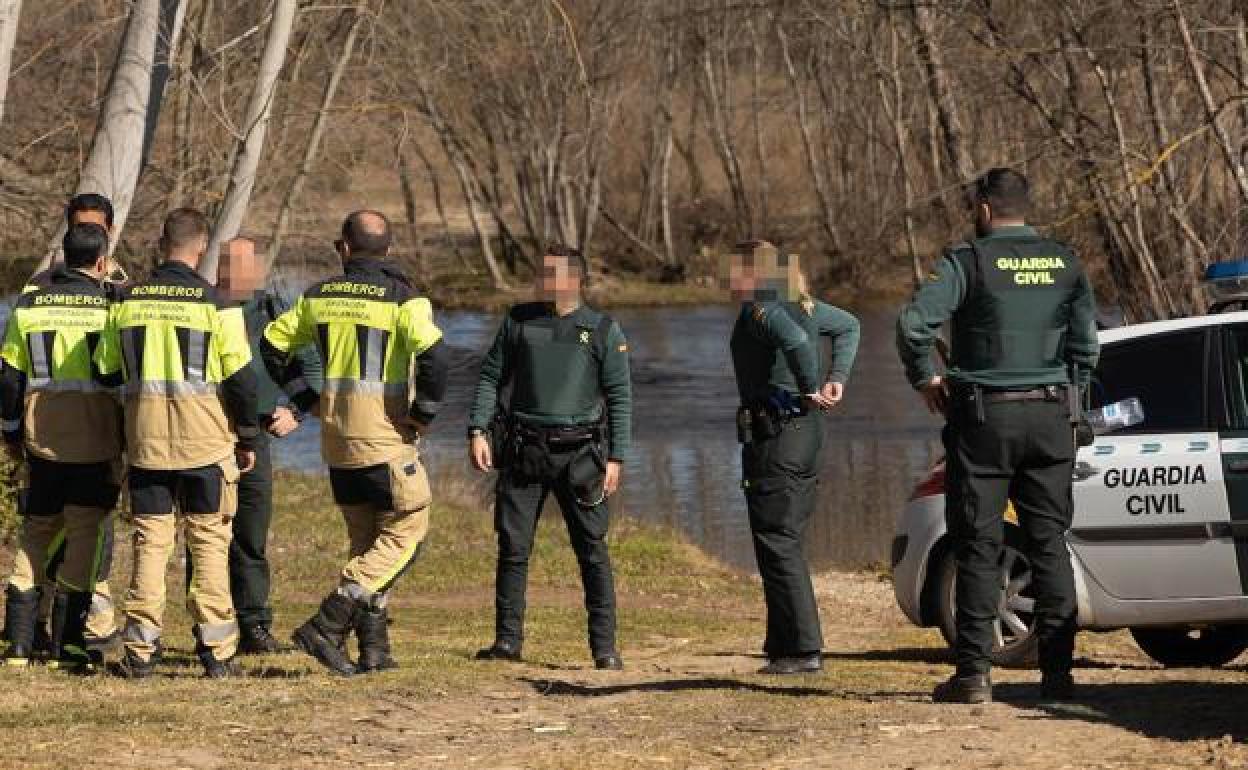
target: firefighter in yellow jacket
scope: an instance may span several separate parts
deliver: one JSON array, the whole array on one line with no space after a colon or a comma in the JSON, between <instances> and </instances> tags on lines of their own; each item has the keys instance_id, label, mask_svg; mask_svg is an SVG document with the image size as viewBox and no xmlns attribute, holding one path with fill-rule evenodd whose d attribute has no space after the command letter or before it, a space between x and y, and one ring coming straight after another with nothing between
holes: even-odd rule
<instances>
[{"instance_id":1,"label":"firefighter in yellow jacket","mask_svg":"<svg viewBox=\"0 0 1248 770\"><path fill-rule=\"evenodd\" d=\"M404 274L386 260L392 238L387 220L379 212L361 211L348 217L336 246L344 261L344 274L313 285L290 310L268 326L261 344L262 356L275 381L283 385L299 407L307 412L318 405L318 395L300 384L291 351L315 344L324 365L324 387L319 399L323 456L328 465L334 497L344 516L350 540L350 558L341 572L339 584L322 602L318 612L294 633L295 644L334 672L344 675L395 667L388 642L386 600L392 585L414 560L428 530L429 485L415 443L435 416L445 391L446 367L440 330L434 323L429 300L417 297ZM359 640L358 666L346 653L346 639L353 629ZM413 360L417 366L414 399L410 385Z\"/></svg>"},{"instance_id":2,"label":"firefighter in yellow jacket","mask_svg":"<svg viewBox=\"0 0 1248 770\"><path fill-rule=\"evenodd\" d=\"M9 627L22 628L20 621L14 626L6 625L6 640L10 643L3 659L6 665L25 665L32 659L55 659L59 657L66 606L63 599L59 615L52 612L56 594L56 573L65 556L66 534L63 515L44 514L23 516L21 531L22 546L18 550L5 592L13 595L13 612L24 612L22 598L32 588L38 592L38 611L34 636L33 650L11 639L7 633ZM109 515L101 527L94 593L87 619L85 639L92 658L101 658L117 639L114 610L108 579L112 561L115 516ZM84 224L96 224L111 237L114 215L112 203L107 197L94 193L81 193L70 199L65 210L66 230ZM116 263L109 258L99 272L100 278L96 283L102 284L110 301L115 295L117 278L125 278ZM49 286L53 277L63 272L63 262L35 275L21 293L28 294ZM23 510L31 498L27 471L27 488L20 493ZM15 450L20 450L20 441L8 445ZM24 457L14 457L24 464Z\"/></svg>"},{"instance_id":3,"label":"firefighter in yellow jacket","mask_svg":"<svg viewBox=\"0 0 1248 770\"><path fill-rule=\"evenodd\" d=\"M222 678L240 673L234 659L239 633L230 593L227 559L240 474L250 470L256 458L252 447L257 433L256 382L241 309L220 304L215 289L195 272L208 243L208 221L197 210L181 209L171 212L164 223L160 246L164 259L147 280L127 288L114 306L95 358L105 382L124 383L125 431L129 468L128 485L135 524L133 574L126 598L125 653L115 672L130 679L151 675L159 652L166 592L165 576L176 533L175 510L183 518L193 575L186 597L197 641L196 652L209 678Z\"/></svg>"},{"instance_id":4,"label":"firefighter in yellow jacket","mask_svg":"<svg viewBox=\"0 0 1248 770\"><path fill-rule=\"evenodd\" d=\"M100 284L108 261L109 234L100 224L78 224L69 229L63 241L66 262L49 272L43 285L22 294L7 325L0 354L0 407L5 445L11 456L25 460L30 481L23 513L32 526L24 526L18 562L42 565L54 532L64 526L64 555L56 576L58 590L52 612L54 627L52 657L67 669L88 670L101 660L100 651L87 648L86 623L104 554L107 524L120 492L121 412L117 398L93 378L92 355L109 315L108 291ZM36 579L26 586L11 581L6 592L6 628L11 643L5 658L11 663L27 662L33 654L39 601Z\"/></svg>"}]
</instances>

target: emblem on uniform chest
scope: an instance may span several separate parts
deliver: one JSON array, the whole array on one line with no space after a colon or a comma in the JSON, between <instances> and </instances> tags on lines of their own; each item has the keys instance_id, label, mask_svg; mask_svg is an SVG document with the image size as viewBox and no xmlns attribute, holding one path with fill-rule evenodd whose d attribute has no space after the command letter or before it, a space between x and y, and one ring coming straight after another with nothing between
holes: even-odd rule
<instances>
[{"instance_id":1,"label":"emblem on uniform chest","mask_svg":"<svg viewBox=\"0 0 1248 770\"><path fill-rule=\"evenodd\" d=\"M579 333L579 340L581 344L586 345L590 344L591 338L591 332L586 329L581 329Z\"/></svg>"}]
</instances>

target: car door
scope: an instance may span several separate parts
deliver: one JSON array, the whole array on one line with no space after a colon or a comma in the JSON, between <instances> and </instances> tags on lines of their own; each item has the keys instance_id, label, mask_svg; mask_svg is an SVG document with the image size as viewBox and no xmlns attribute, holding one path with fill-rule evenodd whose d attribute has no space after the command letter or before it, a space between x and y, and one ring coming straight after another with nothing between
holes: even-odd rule
<instances>
[{"instance_id":1,"label":"car door","mask_svg":"<svg viewBox=\"0 0 1248 770\"><path fill-rule=\"evenodd\" d=\"M1222 427L1220 434L1223 468L1229 506L1229 522L1224 533L1234 546L1240 579L1240 593L1248 596L1248 323L1220 325L1218 335L1218 354L1223 386L1220 403L1222 414Z\"/></svg>"},{"instance_id":2,"label":"car door","mask_svg":"<svg viewBox=\"0 0 1248 770\"><path fill-rule=\"evenodd\" d=\"M1089 576L1114 598L1139 600L1233 596L1242 593L1235 543L1229 538L1230 517L1217 422L1211 407L1211 392L1221 393L1216 333L1207 327L1146 335L1106 345L1092 383L1093 408L1134 397L1141 399L1145 422L1119 433L1098 437L1094 444L1079 451L1075 472L1075 515L1069 541Z\"/></svg>"}]
</instances>

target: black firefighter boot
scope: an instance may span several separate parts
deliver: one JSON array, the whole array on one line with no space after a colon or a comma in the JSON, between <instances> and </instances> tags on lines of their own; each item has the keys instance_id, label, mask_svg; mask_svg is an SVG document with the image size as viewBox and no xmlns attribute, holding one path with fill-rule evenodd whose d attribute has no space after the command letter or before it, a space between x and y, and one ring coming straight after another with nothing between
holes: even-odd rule
<instances>
[{"instance_id":1,"label":"black firefighter boot","mask_svg":"<svg viewBox=\"0 0 1248 770\"><path fill-rule=\"evenodd\" d=\"M335 591L323 600L317 613L293 633L292 640L299 649L315 658L333 672L346 677L357 673L357 668L347 655L346 640L354 625L357 611L356 602L349 597Z\"/></svg>"},{"instance_id":2,"label":"black firefighter boot","mask_svg":"<svg viewBox=\"0 0 1248 770\"><path fill-rule=\"evenodd\" d=\"M53 607L53 621L59 633L54 634L55 647L53 660L56 666L72 673L93 673L96 665L103 662L102 653L88 648L85 629L92 600L92 592L62 592L57 595Z\"/></svg>"},{"instance_id":3,"label":"black firefighter boot","mask_svg":"<svg viewBox=\"0 0 1248 770\"><path fill-rule=\"evenodd\" d=\"M360 603L357 607L357 618L355 629L359 645L358 671L362 673L382 671L397 668L399 664L392 658L388 634L388 614L386 608L375 608L367 603Z\"/></svg>"},{"instance_id":4,"label":"black firefighter boot","mask_svg":"<svg viewBox=\"0 0 1248 770\"><path fill-rule=\"evenodd\" d=\"M24 666L29 664L34 653L35 628L40 594L37 588L21 590L10 584L6 589L5 627L9 645L3 659L6 666Z\"/></svg>"}]
</instances>

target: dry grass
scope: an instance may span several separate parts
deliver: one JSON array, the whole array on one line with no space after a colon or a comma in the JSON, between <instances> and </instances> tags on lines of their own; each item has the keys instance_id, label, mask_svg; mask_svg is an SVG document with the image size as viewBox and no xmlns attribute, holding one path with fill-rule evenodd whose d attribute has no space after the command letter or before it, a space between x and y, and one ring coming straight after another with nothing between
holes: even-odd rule
<instances>
[{"instance_id":1,"label":"dry grass","mask_svg":"<svg viewBox=\"0 0 1248 770\"><path fill-rule=\"evenodd\" d=\"M1246 688L1240 671L1159 671L1119 634L1083 638L1081 680L1091 684L1088 703L1067 709L1043 706L1034 699L1034 672L999 672L1001 704L982 708L933 706L925 692L948 671L947 656L934 632L907 627L892 605L890 587L876 575L825 575L817 579L829 655L826 672L787 681L754 675L762 614L756 581L725 571L671 533L619 521L612 536L621 600L621 647L630 668L622 674L594 672L588 665L576 567L560 527L543 523L532 575L526 665L478 664L470 657L491 635L492 527L469 489L458 507L438 507L428 549L397 591L393 632L400 671L347 680L332 678L300 655L247 658L248 679L205 683L191 659L187 617L175 600L169 610L170 662L156 679L135 683L103 677L81 679L42 669L0 671L0 765L16 767L606 767L1105 767L1244 766ZM286 475L280 479L273 545L278 633L287 634L334 583L345 537L322 480ZM179 565L171 566L170 593L180 595Z\"/></svg>"}]
</instances>

